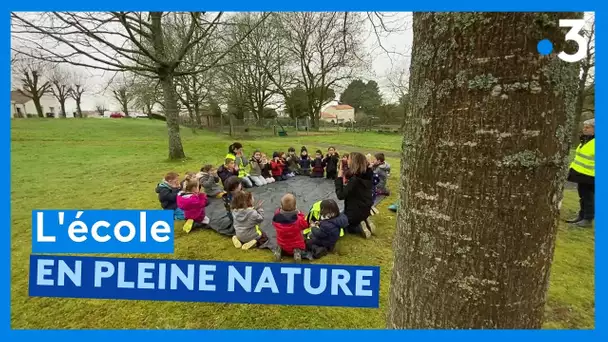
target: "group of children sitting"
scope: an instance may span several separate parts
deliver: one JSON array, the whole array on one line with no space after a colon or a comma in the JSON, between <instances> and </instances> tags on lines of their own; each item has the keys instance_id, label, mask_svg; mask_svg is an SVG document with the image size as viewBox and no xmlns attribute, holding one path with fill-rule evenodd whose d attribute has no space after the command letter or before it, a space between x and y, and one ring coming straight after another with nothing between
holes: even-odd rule
<instances>
[{"instance_id":1,"label":"group of children sitting","mask_svg":"<svg viewBox=\"0 0 608 342\"><path fill-rule=\"evenodd\" d=\"M386 181L390 174L390 166L384 160L384 155L380 153L374 156L353 152L340 158L335 148L330 147L324 157L319 149L313 159L308 156L306 148L302 146L300 156L295 155L295 148L289 148L287 155L281 152L274 152L270 161L257 149L249 159L243 157L243 147L239 142L230 146L223 165L216 168L211 165L204 165L198 173L188 172L181 183L177 173L169 172L156 189L162 209L174 210L176 220L185 220L184 229L187 233L194 228L206 228L211 220L205 215L205 208L209 203L208 197L222 198L231 224L232 242L236 248L246 249L265 246L269 237L258 227L264 220L263 201L255 201L252 193L243 189L255 186L261 186L300 175L333 179L338 200L344 200L344 212L340 212L338 205L334 200L328 199L316 202L306 216L297 209L295 195L286 193L281 199L281 206L273 213L272 224L276 231L277 246L272 249L277 261L284 255L292 255L295 260L319 258L333 250L337 241L345 232L363 235L367 239L374 233L375 227L368 217L372 214L375 197L379 194L388 195Z\"/></svg>"}]
</instances>

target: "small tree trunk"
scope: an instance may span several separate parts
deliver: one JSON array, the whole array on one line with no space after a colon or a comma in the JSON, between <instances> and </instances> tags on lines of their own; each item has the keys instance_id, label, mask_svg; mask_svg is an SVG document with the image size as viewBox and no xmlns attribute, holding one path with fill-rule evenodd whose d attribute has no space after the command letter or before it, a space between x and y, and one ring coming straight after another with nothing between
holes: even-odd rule
<instances>
[{"instance_id":1,"label":"small tree trunk","mask_svg":"<svg viewBox=\"0 0 608 342\"><path fill-rule=\"evenodd\" d=\"M401 203L393 245L394 261L389 298L388 327L396 329L421 329L540 328L542 324L562 191L568 164L569 143L578 78L578 65L563 62L554 55L543 57L537 53L536 43L545 37L553 42L556 52L564 49L564 35L557 25L559 19L580 18L577 13L415 13L413 24L414 37L410 78L412 104L407 114L403 144L401 184Z\"/></svg>"},{"instance_id":2,"label":"small tree trunk","mask_svg":"<svg viewBox=\"0 0 608 342\"><path fill-rule=\"evenodd\" d=\"M234 124L233 115L229 115L229 134L231 137L234 136Z\"/></svg>"},{"instance_id":3,"label":"small tree trunk","mask_svg":"<svg viewBox=\"0 0 608 342\"><path fill-rule=\"evenodd\" d=\"M166 123L168 131L169 145L169 159L173 160L185 158L180 134L179 119L179 114L177 100L177 96L175 93L175 89L172 75L167 75L160 78L165 104L165 109Z\"/></svg>"},{"instance_id":4,"label":"small tree trunk","mask_svg":"<svg viewBox=\"0 0 608 342\"><path fill-rule=\"evenodd\" d=\"M65 99L61 99L59 100L60 104L60 114L61 118L65 118L67 117L65 107Z\"/></svg>"},{"instance_id":5,"label":"small tree trunk","mask_svg":"<svg viewBox=\"0 0 608 342\"><path fill-rule=\"evenodd\" d=\"M193 106L194 114L196 121L196 125L199 127L197 128L202 128L202 120L200 110L200 103L197 101L196 101Z\"/></svg>"},{"instance_id":6,"label":"small tree trunk","mask_svg":"<svg viewBox=\"0 0 608 342\"><path fill-rule=\"evenodd\" d=\"M146 109L145 107L146 114L147 114L149 119L152 119L152 105L148 104L145 105Z\"/></svg>"},{"instance_id":7,"label":"small tree trunk","mask_svg":"<svg viewBox=\"0 0 608 342\"><path fill-rule=\"evenodd\" d=\"M79 118L83 118L83 116L81 108L81 100L79 97L76 101L77 109L77 115Z\"/></svg>"},{"instance_id":8,"label":"small tree trunk","mask_svg":"<svg viewBox=\"0 0 608 342\"><path fill-rule=\"evenodd\" d=\"M44 118L45 117L42 106L40 102L40 97L36 96L34 96L33 95L32 100L34 103L37 113L37 114L40 118ZM24 113L25 115L28 113Z\"/></svg>"},{"instance_id":9,"label":"small tree trunk","mask_svg":"<svg viewBox=\"0 0 608 342\"><path fill-rule=\"evenodd\" d=\"M190 127L192 131L192 133L196 134L196 126L194 114L193 110L189 104L187 107L189 119L190 121Z\"/></svg>"},{"instance_id":10,"label":"small tree trunk","mask_svg":"<svg viewBox=\"0 0 608 342\"><path fill-rule=\"evenodd\" d=\"M122 104L123 113L124 113L127 118L129 115L128 102L129 101L125 98Z\"/></svg>"},{"instance_id":11,"label":"small tree trunk","mask_svg":"<svg viewBox=\"0 0 608 342\"><path fill-rule=\"evenodd\" d=\"M584 105L586 88L586 84L588 76L589 68L583 68L583 72L579 81L578 88L575 110L573 130L571 140L573 144L577 143L581 134L580 129L580 124L582 116Z\"/></svg>"}]
</instances>

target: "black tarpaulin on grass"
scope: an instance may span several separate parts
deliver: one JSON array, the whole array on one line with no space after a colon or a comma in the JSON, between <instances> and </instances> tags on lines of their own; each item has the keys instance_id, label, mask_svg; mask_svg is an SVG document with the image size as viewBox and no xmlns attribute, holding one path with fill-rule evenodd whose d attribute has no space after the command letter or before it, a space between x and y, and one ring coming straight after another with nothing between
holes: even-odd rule
<instances>
[{"instance_id":1,"label":"black tarpaulin on grass","mask_svg":"<svg viewBox=\"0 0 608 342\"><path fill-rule=\"evenodd\" d=\"M284 181L275 182L261 187L256 187L244 190L252 192L255 201L263 200L264 220L259 228L269 236L269 243L263 247L268 247L276 245L276 236L275 231L272 225L272 220L275 210L280 207L281 197L289 192L296 196L297 208L306 215L313 204L318 201L326 199L332 199L337 202L341 210L343 210L344 201L340 201L336 198L334 181L323 178L312 178L304 176L298 176ZM206 209L206 214L210 219L210 226L219 233L227 235L232 235L233 231L222 199L210 198L210 203Z\"/></svg>"}]
</instances>

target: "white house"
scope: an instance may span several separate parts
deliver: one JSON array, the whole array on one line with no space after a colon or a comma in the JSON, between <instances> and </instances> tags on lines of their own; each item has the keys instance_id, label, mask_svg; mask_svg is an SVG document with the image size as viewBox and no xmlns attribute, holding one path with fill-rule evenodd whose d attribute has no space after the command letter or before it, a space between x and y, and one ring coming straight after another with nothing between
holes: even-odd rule
<instances>
[{"instance_id":1,"label":"white house","mask_svg":"<svg viewBox=\"0 0 608 342\"><path fill-rule=\"evenodd\" d=\"M11 118L26 118L27 114L36 115L37 117L37 111L33 101L27 94L27 93L21 90L13 90L11 93ZM40 100L40 103L45 117L59 117L60 107L59 103L53 96L47 95L43 95ZM73 117L73 113L67 113L67 117Z\"/></svg>"},{"instance_id":2,"label":"white house","mask_svg":"<svg viewBox=\"0 0 608 342\"><path fill-rule=\"evenodd\" d=\"M331 105L321 111L320 115L320 119L327 122L341 123L350 122L350 121L355 122L355 113L354 108L348 105Z\"/></svg>"}]
</instances>

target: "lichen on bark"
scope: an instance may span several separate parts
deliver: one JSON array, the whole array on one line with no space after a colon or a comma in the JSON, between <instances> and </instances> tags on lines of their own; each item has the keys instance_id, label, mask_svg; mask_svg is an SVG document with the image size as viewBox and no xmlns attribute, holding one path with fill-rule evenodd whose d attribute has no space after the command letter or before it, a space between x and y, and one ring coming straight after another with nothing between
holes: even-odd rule
<instances>
[{"instance_id":1,"label":"lichen on bark","mask_svg":"<svg viewBox=\"0 0 608 342\"><path fill-rule=\"evenodd\" d=\"M580 17L578 13L415 13L410 88L414 103L406 118L403 146L400 194L401 203L394 242L394 265L389 298L388 328L537 328L541 326L547 286L554 245L558 207L567 167L569 130L576 91L577 66L558 60L556 56L539 56L535 44L541 39L551 39L557 52L564 47L564 33L554 23L560 19Z\"/></svg>"}]
</instances>

